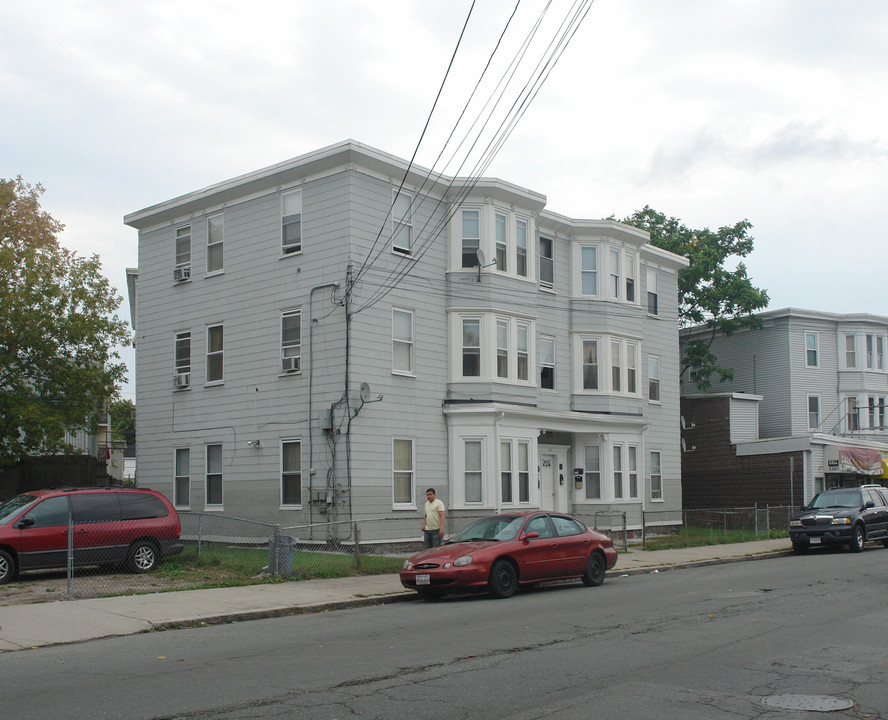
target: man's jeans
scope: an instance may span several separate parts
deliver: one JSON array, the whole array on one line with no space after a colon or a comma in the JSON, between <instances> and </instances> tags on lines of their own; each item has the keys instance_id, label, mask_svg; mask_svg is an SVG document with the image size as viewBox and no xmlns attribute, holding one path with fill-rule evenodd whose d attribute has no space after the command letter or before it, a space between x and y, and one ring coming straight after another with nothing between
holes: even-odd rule
<instances>
[{"instance_id":1,"label":"man's jeans","mask_svg":"<svg viewBox=\"0 0 888 720\"><path fill-rule=\"evenodd\" d=\"M434 530L424 530L424 548L427 549L441 546L441 537L439 528Z\"/></svg>"}]
</instances>

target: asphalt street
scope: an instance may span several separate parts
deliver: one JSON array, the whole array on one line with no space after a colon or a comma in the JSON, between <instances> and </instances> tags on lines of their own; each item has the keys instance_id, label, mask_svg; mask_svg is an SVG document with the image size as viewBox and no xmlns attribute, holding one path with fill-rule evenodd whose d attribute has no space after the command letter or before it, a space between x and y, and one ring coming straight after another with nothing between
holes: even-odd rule
<instances>
[{"instance_id":1,"label":"asphalt street","mask_svg":"<svg viewBox=\"0 0 888 720\"><path fill-rule=\"evenodd\" d=\"M812 717L809 712L768 707L762 701L776 696L841 698L854 703L850 709L829 713L834 718L888 718L888 677L884 658L888 626L888 551L875 546L860 554L832 552L610 578L599 589L573 585L528 591L503 602L480 597L454 598L435 603L407 602L233 624L134 635L0 655L0 687L4 717L28 718L223 718L305 718L312 720L351 718L515 718L519 720L601 718L711 719Z\"/></svg>"}]
</instances>

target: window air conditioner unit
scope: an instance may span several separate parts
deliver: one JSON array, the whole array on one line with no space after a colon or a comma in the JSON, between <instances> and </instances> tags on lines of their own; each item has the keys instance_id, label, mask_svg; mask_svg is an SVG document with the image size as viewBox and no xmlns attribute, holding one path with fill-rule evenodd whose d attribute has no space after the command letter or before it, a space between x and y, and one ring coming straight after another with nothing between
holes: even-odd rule
<instances>
[{"instance_id":1,"label":"window air conditioner unit","mask_svg":"<svg viewBox=\"0 0 888 720\"><path fill-rule=\"evenodd\" d=\"M282 360L282 372L287 373L294 373L300 371L300 357L284 357Z\"/></svg>"},{"instance_id":2,"label":"window air conditioner unit","mask_svg":"<svg viewBox=\"0 0 888 720\"><path fill-rule=\"evenodd\" d=\"M179 282L190 279L191 270L190 266L185 266L181 267L174 268L174 280Z\"/></svg>"},{"instance_id":3,"label":"window air conditioner unit","mask_svg":"<svg viewBox=\"0 0 888 720\"><path fill-rule=\"evenodd\" d=\"M175 388L186 388L190 386L190 373L179 373L174 375L173 384Z\"/></svg>"}]
</instances>

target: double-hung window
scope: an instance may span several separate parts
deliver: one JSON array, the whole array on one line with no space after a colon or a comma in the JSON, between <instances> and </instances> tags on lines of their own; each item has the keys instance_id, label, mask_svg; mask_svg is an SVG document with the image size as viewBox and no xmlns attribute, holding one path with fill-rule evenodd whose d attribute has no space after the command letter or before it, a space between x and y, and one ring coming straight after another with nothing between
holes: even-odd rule
<instances>
[{"instance_id":1,"label":"double-hung window","mask_svg":"<svg viewBox=\"0 0 888 720\"><path fill-rule=\"evenodd\" d=\"M516 322L516 348L517 370L517 380L525 382L529 380L529 324L522 322Z\"/></svg>"},{"instance_id":2,"label":"double-hung window","mask_svg":"<svg viewBox=\"0 0 888 720\"><path fill-rule=\"evenodd\" d=\"M174 280L179 282L191 279L191 225L187 225L176 229L175 263L174 274Z\"/></svg>"},{"instance_id":3,"label":"double-hung window","mask_svg":"<svg viewBox=\"0 0 888 720\"><path fill-rule=\"evenodd\" d=\"M501 500L503 504L526 503L530 502L530 443L526 441L501 440L500 445L500 466Z\"/></svg>"},{"instance_id":4,"label":"double-hung window","mask_svg":"<svg viewBox=\"0 0 888 720\"><path fill-rule=\"evenodd\" d=\"M608 294L608 298L620 300L621 295L621 252L619 248L609 248L609 261L610 283Z\"/></svg>"},{"instance_id":5,"label":"double-hung window","mask_svg":"<svg viewBox=\"0 0 888 720\"><path fill-rule=\"evenodd\" d=\"M813 431L818 429L820 425L820 407L821 399L819 395L807 395L807 407L808 429Z\"/></svg>"},{"instance_id":6,"label":"double-hung window","mask_svg":"<svg viewBox=\"0 0 888 720\"><path fill-rule=\"evenodd\" d=\"M505 440L500 442L500 466L501 488L501 499L504 504L509 504L513 503L513 484L512 461L512 441Z\"/></svg>"},{"instance_id":7,"label":"double-hung window","mask_svg":"<svg viewBox=\"0 0 888 720\"><path fill-rule=\"evenodd\" d=\"M496 322L497 354L497 361L496 374L498 378L507 379L509 376L509 348L510 344L509 337L509 319L498 318Z\"/></svg>"},{"instance_id":8,"label":"double-hung window","mask_svg":"<svg viewBox=\"0 0 888 720\"><path fill-rule=\"evenodd\" d=\"M206 495L206 499L205 503L207 507L222 507L223 503L223 463L222 444L208 444L205 446L206 452L206 478L205 483Z\"/></svg>"},{"instance_id":9,"label":"double-hung window","mask_svg":"<svg viewBox=\"0 0 888 720\"><path fill-rule=\"evenodd\" d=\"M625 301L631 303L636 303L636 257L635 253L625 252L625 265L624 269L625 283Z\"/></svg>"},{"instance_id":10,"label":"double-hung window","mask_svg":"<svg viewBox=\"0 0 888 720\"><path fill-rule=\"evenodd\" d=\"M663 487L662 480L661 457L660 451L650 451L650 492L651 500L663 500Z\"/></svg>"},{"instance_id":11,"label":"double-hung window","mask_svg":"<svg viewBox=\"0 0 888 720\"><path fill-rule=\"evenodd\" d=\"M626 392L633 395L638 394L637 373L637 343L631 342L626 342Z\"/></svg>"},{"instance_id":12,"label":"double-hung window","mask_svg":"<svg viewBox=\"0 0 888 720\"><path fill-rule=\"evenodd\" d=\"M412 211L414 196L403 189L399 191L395 190L392 209L392 250L404 254L410 254L412 250L413 236L413 218Z\"/></svg>"},{"instance_id":13,"label":"double-hung window","mask_svg":"<svg viewBox=\"0 0 888 720\"><path fill-rule=\"evenodd\" d=\"M554 289L554 241L550 238L540 236L539 239L539 284L542 289Z\"/></svg>"},{"instance_id":14,"label":"double-hung window","mask_svg":"<svg viewBox=\"0 0 888 720\"><path fill-rule=\"evenodd\" d=\"M190 505L190 448L177 448L175 451L174 464L175 462L174 477L174 505L178 508L188 508Z\"/></svg>"},{"instance_id":15,"label":"double-hung window","mask_svg":"<svg viewBox=\"0 0 888 720\"><path fill-rule=\"evenodd\" d=\"M281 373L297 373L301 371L301 310L282 311L281 320Z\"/></svg>"},{"instance_id":16,"label":"double-hung window","mask_svg":"<svg viewBox=\"0 0 888 720\"><path fill-rule=\"evenodd\" d=\"M302 248L301 218L302 212L302 194L301 190L285 193L281 196L281 214L282 218L281 243L282 254L286 255L301 252Z\"/></svg>"},{"instance_id":17,"label":"double-hung window","mask_svg":"<svg viewBox=\"0 0 888 720\"><path fill-rule=\"evenodd\" d=\"M215 383L222 382L224 377L223 372L223 357L224 335L223 325L208 326L207 332L206 375L206 383Z\"/></svg>"},{"instance_id":18,"label":"double-hung window","mask_svg":"<svg viewBox=\"0 0 888 720\"><path fill-rule=\"evenodd\" d=\"M599 343L597 339L585 339L582 344L582 366L583 390L598 390L600 386L599 377Z\"/></svg>"},{"instance_id":19,"label":"double-hung window","mask_svg":"<svg viewBox=\"0 0 888 720\"><path fill-rule=\"evenodd\" d=\"M414 442L412 438L393 438L392 455L393 479L393 504L414 506Z\"/></svg>"},{"instance_id":20,"label":"double-hung window","mask_svg":"<svg viewBox=\"0 0 888 720\"><path fill-rule=\"evenodd\" d=\"M462 373L463 377L480 377L481 373L481 322L480 318L463 318L462 323Z\"/></svg>"},{"instance_id":21,"label":"double-hung window","mask_svg":"<svg viewBox=\"0 0 888 720\"><path fill-rule=\"evenodd\" d=\"M849 397L846 399L847 413L847 430L852 432L860 429L858 402L856 397Z\"/></svg>"},{"instance_id":22,"label":"double-hung window","mask_svg":"<svg viewBox=\"0 0 888 720\"><path fill-rule=\"evenodd\" d=\"M507 215L500 213L495 213L495 255L496 269L501 272L508 272L508 247L507 224L508 220Z\"/></svg>"},{"instance_id":23,"label":"double-hung window","mask_svg":"<svg viewBox=\"0 0 888 720\"><path fill-rule=\"evenodd\" d=\"M539 343L540 363L540 389L555 390L555 339L552 337L540 337Z\"/></svg>"},{"instance_id":24,"label":"double-hung window","mask_svg":"<svg viewBox=\"0 0 888 720\"><path fill-rule=\"evenodd\" d=\"M393 308L392 313L392 372L398 374L414 375L414 342L413 338L414 328L414 316L412 311Z\"/></svg>"},{"instance_id":25,"label":"double-hung window","mask_svg":"<svg viewBox=\"0 0 888 720\"><path fill-rule=\"evenodd\" d=\"M584 475L585 495L585 499L601 499L601 448L599 444L585 445Z\"/></svg>"},{"instance_id":26,"label":"double-hung window","mask_svg":"<svg viewBox=\"0 0 888 720\"><path fill-rule=\"evenodd\" d=\"M615 393L621 392L622 360L622 341L618 339L611 339L611 391Z\"/></svg>"},{"instance_id":27,"label":"double-hung window","mask_svg":"<svg viewBox=\"0 0 888 720\"><path fill-rule=\"evenodd\" d=\"M652 355L648 357L648 392L650 402L660 402L660 357Z\"/></svg>"},{"instance_id":28,"label":"double-hung window","mask_svg":"<svg viewBox=\"0 0 888 720\"><path fill-rule=\"evenodd\" d=\"M879 370L885 370L884 341L883 336L879 335L875 337L876 343L876 363L875 368Z\"/></svg>"},{"instance_id":29,"label":"double-hung window","mask_svg":"<svg viewBox=\"0 0 888 720\"><path fill-rule=\"evenodd\" d=\"M526 220L518 218L516 221L516 274L522 277L527 277L528 273L527 260L527 247L528 225Z\"/></svg>"},{"instance_id":30,"label":"double-hung window","mask_svg":"<svg viewBox=\"0 0 888 720\"><path fill-rule=\"evenodd\" d=\"M581 253L581 291L584 296L598 296L598 246L582 246L580 251Z\"/></svg>"},{"instance_id":31,"label":"double-hung window","mask_svg":"<svg viewBox=\"0 0 888 720\"><path fill-rule=\"evenodd\" d=\"M805 358L807 367L818 367L819 361L818 357L819 353L818 346L818 334L813 332L805 333Z\"/></svg>"},{"instance_id":32,"label":"double-hung window","mask_svg":"<svg viewBox=\"0 0 888 720\"><path fill-rule=\"evenodd\" d=\"M281 506L300 506L302 502L302 468L301 439L286 439L281 441Z\"/></svg>"},{"instance_id":33,"label":"double-hung window","mask_svg":"<svg viewBox=\"0 0 888 720\"><path fill-rule=\"evenodd\" d=\"M638 472L638 446L630 444L627 448L627 462L629 499L638 499L639 495Z\"/></svg>"},{"instance_id":34,"label":"double-hung window","mask_svg":"<svg viewBox=\"0 0 888 720\"><path fill-rule=\"evenodd\" d=\"M615 500L620 500L624 499L624 479L623 456L623 446L615 443L612 448L613 468L613 491Z\"/></svg>"},{"instance_id":35,"label":"double-hung window","mask_svg":"<svg viewBox=\"0 0 888 720\"><path fill-rule=\"evenodd\" d=\"M479 266L478 251L480 248L480 211L464 209L462 212L462 234L461 251L462 257L461 268L471 268Z\"/></svg>"},{"instance_id":36,"label":"double-hung window","mask_svg":"<svg viewBox=\"0 0 888 720\"><path fill-rule=\"evenodd\" d=\"M207 217L207 274L212 273L221 272L223 268L224 226L224 215L220 213Z\"/></svg>"},{"instance_id":37,"label":"double-hung window","mask_svg":"<svg viewBox=\"0 0 888 720\"><path fill-rule=\"evenodd\" d=\"M466 503L481 503L483 499L483 439L465 439L464 444L464 498Z\"/></svg>"},{"instance_id":38,"label":"double-hung window","mask_svg":"<svg viewBox=\"0 0 888 720\"><path fill-rule=\"evenodd\" d=\"M852 369L856 368L856 339L854 335L845 335L845 364L846 368Z\"/></svg>"},{"instance_id":39,"label":"double-hung window","mask_svg":"<svg viewBox=\"0 0 888 720\"><path fill-rule=\"evenodd\" d=\"M191 373L191 331L183 331L176 334L175 338L174 359L174 372L173 385L175 389L185 389L190 387Z\"/></svg>"},{"instance_id":40,"label":"double-hung window","mask_svg":"<svg viewBox=\"0 0 888 720\"><path fill-rule=\"evenodd\" d=\"M658 298L658 276L657 269L653 267L648 267L646 271L647 291L647 310L649 315L659 315Z\"/></svg>"}]
</instances>

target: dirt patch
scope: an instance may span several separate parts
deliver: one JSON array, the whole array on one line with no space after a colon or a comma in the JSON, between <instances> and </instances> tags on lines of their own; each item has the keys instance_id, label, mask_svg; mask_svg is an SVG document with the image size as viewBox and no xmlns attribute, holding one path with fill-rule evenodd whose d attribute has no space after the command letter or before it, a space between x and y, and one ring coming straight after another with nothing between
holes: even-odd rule
<instances>
[{"instance_id":1,"label":"dirt patch","mask_svg":"<svg viewBox=\"0 0 888 720\"><path fill-rule=\"evenodd\" d=\"M69 586L65 572L61 571L39 572L25 573L12 582L0 586L0 606L5 606L59 601L69 599L80 599L100 597L111 595L122 595L185 589L189 588L189 582L151 574L141 575L118 573L88 573L75 576Z\"/></svg>"}]
</instances>

